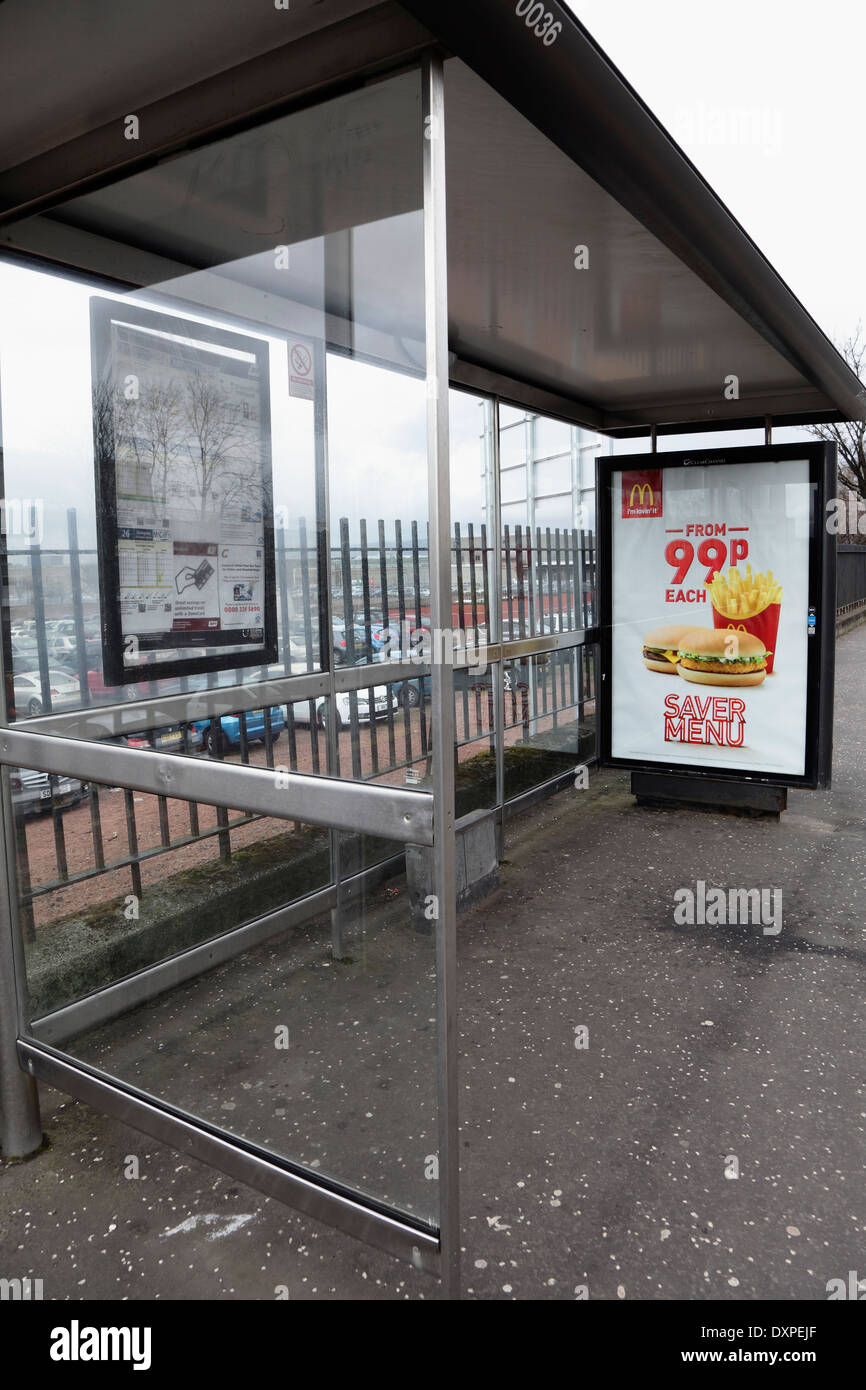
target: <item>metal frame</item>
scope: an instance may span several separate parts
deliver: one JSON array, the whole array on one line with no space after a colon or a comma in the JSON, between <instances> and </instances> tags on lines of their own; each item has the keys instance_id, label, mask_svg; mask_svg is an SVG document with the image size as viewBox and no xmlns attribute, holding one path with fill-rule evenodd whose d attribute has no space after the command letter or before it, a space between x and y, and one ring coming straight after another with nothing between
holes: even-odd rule
<instances>
[{"instance_id":1,"label":"metal frame","mask_svg":"<svg viewBox=\"0 0 866 1390\"><path fill-rule=\"evenodd\" d=\"M460 1268L456 893L455 773L453 754L455 727L452 666L441 661L433 664L431 675L433 762L433 887L439 903L436 937L439 1124L439 1174L441 1275L448 1298L460 1297ZM451 563L448 332L444 74L441 56L428 51L423 62L422 115L425 133L423 165L429 527L430 623L433 631L452 627Z\"/></svg>"},{"instance_id":2,"label":"metal frame","mask_svg":"<svg viewBox=\"0 0 866 1390\"><path fill-rule=\"evenodd\" d=\"M9 775L3 767L0 771L0 928L0 1112L2 1119L0 1142L4 1156L14 1158L25 1157L38 1149L43 1140L37 1085L20 1069L16 1049L17 1038L24 1030L27 1019L26 967L17 893L10 890L17 881L15 858L16 842ZM12 690L11 647L7 631L0 642L0 720L4 726L8 720L8 695ZM0 592L8 594L8 566L5 527L0 530ZM5 496L2 441L0 437L0 478Z\"/></svg>"},{"instance_id":3,"label":"metal frame","mask_svg":"<svg viewBox=\"0 0 866 1390\"><path fill-rule=\"evenodd\" d=\"M46 1082L103 1112L311 1217L326 1222L363 1241L409 1261L417 1267L433 1274L439 1271L439 1240L434 1232L406 1217L356 1197L350 1190L317 1175L314 1180L300 1168L235 1136L229 1137L204 1121L135 1091L117 1079L108 1080L84 1062L71 1063L61 1053L44 1044L22 1038L18 1045L18 1057L26 1075Z\"/></svg>"},{"instance_id":4,"label":"metal frame","mask_svg":"<svg viewBox=\"0 0 866 1390\"><path fill-rule=\"evenodd\" d=\"M157 755L137 749L108 747L84 741L26 732L13 728L0 731L0 763L34 768L103 783L109 777L113 784L156 795L171 796L226 808L240 807L260 815L352 830L363 824L367 831L402 843L433 844L433 812L429 793L412 789L346 781L298 772L281 772L279 786L273 769L245 766L212 759L192 759L175 755Z\"/></svg>"}]
</instances>

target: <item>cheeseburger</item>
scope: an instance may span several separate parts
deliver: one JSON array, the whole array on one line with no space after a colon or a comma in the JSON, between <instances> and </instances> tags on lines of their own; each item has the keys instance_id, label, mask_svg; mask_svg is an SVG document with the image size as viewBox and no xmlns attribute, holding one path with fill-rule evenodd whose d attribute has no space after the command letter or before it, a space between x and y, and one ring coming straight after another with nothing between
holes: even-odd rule
<instances>
[{"instance_id":1,"label":"cheeseburger","mask_svg":"<svg viewBox=\"0 0 866 1390\"><path fill-rule=\"evenodd\" d=\"M677 652L679 673L685 680L716 686L749 686L761 684L765 679L768 653L763 642L754 634L726 629L701 628L690 631L680 641Z\"/></svg>"},{"instance_id":2,"label":"cheeseburger","mask_svg":"<svg viewBox=\"0 0 866 1390\"><path fill-rule=\"evenodd\" d=\"M679 659L678 646L694 628L691 624L658 627L645 634L642 655L644 662L648 669L668 674L676 674Z\"/></svg>"}]
</instances>

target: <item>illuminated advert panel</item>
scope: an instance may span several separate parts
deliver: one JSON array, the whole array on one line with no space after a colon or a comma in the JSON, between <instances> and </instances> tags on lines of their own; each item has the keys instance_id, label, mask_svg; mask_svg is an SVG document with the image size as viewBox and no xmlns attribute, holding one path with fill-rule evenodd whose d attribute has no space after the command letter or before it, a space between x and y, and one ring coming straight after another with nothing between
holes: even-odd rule
<instances>
[{"instance_id":1,"label":"illuminated advert panel","mask_svg":"<svg viewBox=\"0 0 866 1390\"><path fill-rule=\"evenodd\" d=\"M602 760L609 765L762 780L789 785L828 786L830 771L835 600L835 539L828 524L827 501L835 496L835 460L832 446L809 444L613 457L599 461L602 652Z\"/></svg>"}]
</instances>

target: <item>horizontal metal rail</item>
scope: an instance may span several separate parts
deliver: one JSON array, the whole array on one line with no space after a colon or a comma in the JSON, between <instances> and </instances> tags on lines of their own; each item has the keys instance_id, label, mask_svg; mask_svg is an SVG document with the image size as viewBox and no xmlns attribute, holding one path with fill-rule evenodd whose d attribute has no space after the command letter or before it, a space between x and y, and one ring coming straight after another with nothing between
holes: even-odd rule
<instances>
[{"instance_id":1,"label":"horizontal metal rail","mask_svg":"<svg viewBox=\"0 0 866 1390\"><path fill-rule=\"evenodd\" d=\"M18 720L15 729L86 739L105 739L167 726L177 723L187 723L290 703L302 703L328 694L328 673L308 673L167 696L142 697L135 700Z\"/></svg>"},{"instance_id":2,"label":"horizontal metal rail","mask_svg":"<svg viewBox=\"0 0 866 1390\"><path fill-rule=\"evenodd\" d=\"M0 732L0 763L30 768L179 799L352 831L363 830L401 842L429 845L433 842L432 800L429 793L366 782L360 783L308 774L268 769L121 747L110 748L90 742L23 731L16 728Z\"/></svg>"},{"instance_id":3,"label":"horizontal metal rail","mask_svg":"<svg viewBox=\"0 0 866 1390\"><path fill-rule=\"evenodd\" d=\"M328 673L307 673L171 696L161 696L18 720L14 727L18 731L85 739L106 739L168 726L288 704L299 704L328 695ZM430 674L430 663L381 661L353 667L338 667L333 674L338 693L364 689L374 685L422 678ZM579 629L479 646L478 653L488 666L499 660L580 646L595 640L596 629ZM457 652L453 664L456 669L471 669L473 660L464 653Z\"/></svg>"},{"instance_id":4,"label":"horizontal metal rail","mask_svg":"<svg viewBox=\"0 0 866 1390\"><path fill-rule=\"evenodd\" d=\"M439 1272L439 1233L415 1223L408 1215L404 1220L362 1200L348 1190L313 1175L235 1136L229 1137L210 1125L103 1075L85 1063L74 1061L44 1045L19 1038L18 1051L22 1070L62 1091L188 1155L309 1216L325 1222L434 1274Z\"/></svg>"}]
</instances>

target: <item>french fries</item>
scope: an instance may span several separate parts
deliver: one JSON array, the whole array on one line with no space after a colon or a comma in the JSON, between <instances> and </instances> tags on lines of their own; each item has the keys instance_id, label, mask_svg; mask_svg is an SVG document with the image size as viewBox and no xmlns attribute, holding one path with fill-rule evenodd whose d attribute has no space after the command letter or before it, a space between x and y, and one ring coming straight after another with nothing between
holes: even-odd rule
<instances>
[{"instance_id":1,"label":"french fries","mask_svg":"<svg viewBox=\"0 0 866 1390\"><path fill-rule=\"evenodd\" d=\"M744 575L735 567L729 568L726 578L720 570L707 585L713 607L725 618L750 618L761 612L773 603L781 603L782 587L774 578L772 570L753 574L749 564Z\"/></svg>"}]
</instances>

